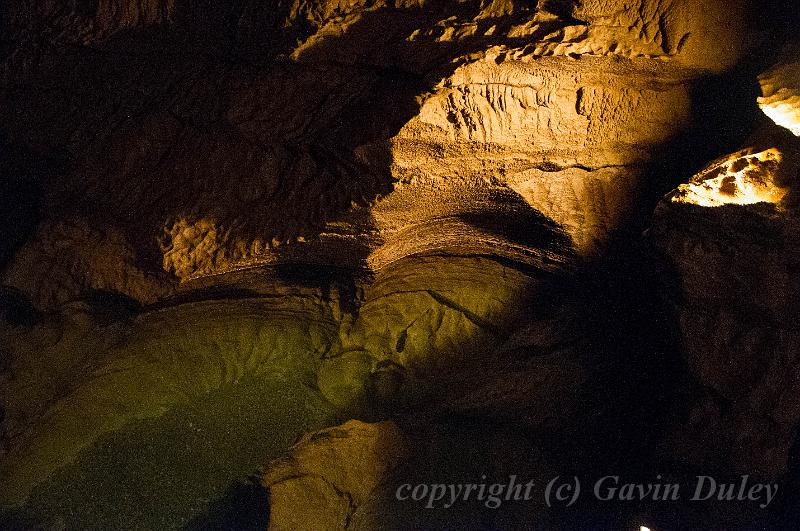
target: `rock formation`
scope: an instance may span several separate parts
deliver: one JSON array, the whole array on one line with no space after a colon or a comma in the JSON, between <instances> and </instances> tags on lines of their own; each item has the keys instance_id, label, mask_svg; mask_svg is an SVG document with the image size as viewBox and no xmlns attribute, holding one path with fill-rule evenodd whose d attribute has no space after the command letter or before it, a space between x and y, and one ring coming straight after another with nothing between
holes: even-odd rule
<instances>
[{"instance_id":1,"label":"rock formation","mask_svg":"<svg viewBox=\"0 0 800 531\"><path fill-rule=\"evenodd\" d=\"M444 472L491 467L497 474L514 470L509 454L540 480L568 465L578 473L625 465L642 472L664 462L774 479L786 475L798 420L794 351L797 143L771 125L745 150L718 160L684 183L700 163L738 148L742 135L727 130L714 144L712 122L726 123L740 93L721 86L766 66L759 105L777 124L797 133L797 62L790 45L775 64L782 27L754 1L545 0L198 2L108 0L71 2L11 0L0 11L0 111L5 219L0 257L0 421L0 525L65 528L202 528L236 483L271 462L260 479L271 492L272 529L300 529L312 506L321 529L362 528L405 514L386 488L430 451ZM540 505L487 515L484 507L459 514L465 528L490 520L502 528L533 520L557 528L558 515ZM452 512L415 524L443 527ZM751 132L758 123L746 109L740 118ZM675 187L651 216L654 198ZM424 444L419 434L431 432L437 444ZM482 436L472 447L461 439Z\"/></svg>"},{"instance_id":2,"label":"rock formation","mask_svg":"<svg viewBox=\"0 0 800 531\"><path fill-rule=\"evenodd\" d=\"M272 507L270 528L275 530L311 527L318 529L341 529L349 527L360 518L359 509L367 504L371 495L378 487L407 456L403 434L390 422L371 424L350 421L343 425L305 436L293 449L291 456L273 464L263 480L270 488ZM302 512L296 511L300 507L304 508Z\"/></svg>"},{"instance_id":3,"label":"rock formation","mask_svg":"<svg viewBox=\"0 0 800 531\"><path fill-rule=\"evenodd\" d=\"M758 99L759 105L766 115L770 117L776 124L789 130L796 136L800 136L800 63L797 59L797 51L800 46L794 43L787 46L782 53L783 59L758 77L762 91L762 96Z\"/></svg>"},{"instance_id":4,"label":"rock formation","mask_svg":"<svg viewBox=\"0 0 800 531\"><path fill-rule=\"evenodd\" d=\"M775 478L787 473L788 456L800 415L797 403L800 393L795 383L797 342L794 320L798 309L795 302L799 287L795 272L798 255L794 236L797 230L797 210L789 198L798 183L797 145L784 156L775 147L759 153L738 153L711 165L686 185L682 185L658 206L650 235L677 271L678 285L669 287L670 299L676 307L690 371L699 387L685 426L681 428L680 441L675 441L684 458L703 463L712 462L725 469ZM710 448L708 440L718 441Z\"/></svg>"}]
</instances>

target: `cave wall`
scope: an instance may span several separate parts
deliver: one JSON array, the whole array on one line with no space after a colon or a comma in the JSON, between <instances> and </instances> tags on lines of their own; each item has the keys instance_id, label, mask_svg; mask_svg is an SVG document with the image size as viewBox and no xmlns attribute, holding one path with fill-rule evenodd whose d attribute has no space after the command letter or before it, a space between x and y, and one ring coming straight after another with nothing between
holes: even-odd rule
<instances>
[{"instance_id":1,"label":"cave wall","mask_svg":"<svg viewBox=\"0 0 800 531\"><path fill-rule=\"evenodd\" d=\"M445 419L476 419L489 424L488 446L511 440L497 455L546 444L576 453L531 462L538 475L568 461L587 466L651 461L651 446L667 461L774 479L786 475L797 422L796 387L784 374L795 365L794 139L757 113L755 97L727 85L762 70L760 104L768 116L796 122L796 70L790 47L781 63L766 71L779 30L754 2L677 0L309 2L12 1L2 8L0 113L10 235L2 250L2 452L0 506L70 527L102 526L110 518L138 518L163 528L185 528L246 473L285 453L296 437L352 418L399 423L337 427L357 442L389 434L391 464L344 491L378 483L409 454L398 441ZM282 461L259 479L273 489L275 519L294 518L296 499L332 505L332 529L355 514L336 489L314 498L319 482L274 485L305 465ZM731 119L749 132L760 127L759 149L719 160L655 206L655 200L742 138L738 130L712 138ZM83 491L114 504L114 477L139 497L114 515L100 510L80 516ZM142 495L166 476L189 478L179 497ZM752 167L753 203L722 177ZM390 506L361 492L357 505L372 515ZM162 475L123 470L143 454ZM299 461L317 451L308 436L291 451ZM331 474L362 476L355 458ZM233 433L233 442L218 465L210 458ZM109 473L107 462L115 452L125 456ZM164 447L147 444L161 433Z\"/></svg>"}]
</instances>

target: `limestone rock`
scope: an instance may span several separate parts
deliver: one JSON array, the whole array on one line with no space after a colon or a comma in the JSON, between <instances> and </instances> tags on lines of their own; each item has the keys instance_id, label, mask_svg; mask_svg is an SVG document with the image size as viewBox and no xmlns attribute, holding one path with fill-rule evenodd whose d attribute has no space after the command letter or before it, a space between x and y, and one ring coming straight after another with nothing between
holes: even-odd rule
<instances>
[{"instance_id":1,"label":"limestone rock","mask_svg":"<svg viewBox=\"0 0 800 531\"><path fill-rule=\"evenodd\" d=\"M787 470L789 453L800 418L800 400L797 321L800 287L796 273L800 257L797 237L800 226L797 209L789 199L797 185L797 160L791 147L786 147L783 162L780 149L745 151L717 161L659 203L649 235L675 271L675 284L667 287L679 321L688 369L696 387L686 420L673 435L670 445L682 460L701 466L713 466L732 474L751 473L767 478L781 477Z\"/></svg>"},{"instance_id":2,"label":"limestone rock","mask_svg":"<svg viewBox=\"0 0 800 531\"><path fill-rule=\"evenodd\" d=\"M762 95L758 100L759 105L763 112L778 125L790 130L795 136L800 136L800 61L797 56L800 45L796 44L789 44L782 54L782 60L759 76L759 82L761 86Z\"/></svg>"},{"instance_id":3,"label":"limestone rock","mask_svg":"<svg viewBox=\"0 0 800 531\"><path fill-rule=\"evenodd\" d=\"M100 290L118 293L144 304L152 303L169 295L174 290L174 282L162 273L145 273L137 264L136 254L123 235L113 229L105 230L93 228L84 220L43 223L33 237L16 255L1 277L4 284L18 289L27 295L38 308L52 309L61 304L83 298L92 290Z\"/></svg>"},{"instance_id":4,"label":"limestone rock","mask_svg":"<svg viewBox=\"0 0 800 531\"><path fill-rule=\"evenodd\" d=\"M30 328L0 322L6 369L0 376L0 399L4 413L0 471L0 508L15 507L26 502L44 512L65 511L57 495L63 471L91 457L98 447L124 432L150 422L156 423L197 402L213 402L215 397L228 396L229 402L222 401L218 418L208 418L210 440L198 442L202 447L235 437L225 429L226 423L241 422L236 438L266 430L264 445L276 439L291 438L328 420L333 409L313 386L320 353L330 350L337 334L330 305L308 288L285 289L272 285L269 296L227 299L220 296L202 301L183 300L107 325L82 318L78 321L68 305ZM259 401L292 414L269 412L270 419L259 419L235 411L252 407L237 401ZM85 482L83 489L97 489L98 477L83 477L79 466L75 482ZM163 458L182 449L166 446ZM142 500L143 508L157 504L159 500ZM134 483L142 480L134 470L128 476ZM201 489L211 487L205 480L196 485ZM208 481L222 481L227 472Z\"/></svg>"},{"instance_id":5,"label":"limestone rock","mask_svg":"<svg viewBox=\"0 0 800 531\"><path fill-rule=\"evenodd\" d=\"M3 324L0 335L7 346L7 372L1 375L6 446L0 473L10 490L0 492L3 506L23 504L38 485L48 485L59 471L94 450L102 440L145 420L157 422L188 402L241 388L242 382L283 379L310 390L325 407L342 414L379 418L416 407L423 416L472 413L537 427L545 422L573 423L576 403L589 376L589 349L581 302L551 296L551 284L559 282L557 272L570 265L556 237L548 253L561 259L550 263L540 258L537 278L515 263L471 255L472 248L451 247L449 256L406 257L383 267L377 276L354 283L352 276L303 277L300 271L279 280L254 271L186 282L172 298L110 323L96 319L90 306L63 305L32 325ZM92 417L77 422L89 410Z\"/></svg>"},{"instance_id":6,"label":"limestone rock","mask_svg":"<svg viewBox=\"0 0 800 531\"><path fill-rule=\"evenodd\" d=\"M672 0L512 0L404 1L182 2L170 0L10 1L0 5L0 114L3 142L54 163L29 183L43 216L34 235L17 250L1 277L24 319L0 320L0 453L0 507L46 515L65 528L123 527L124 514L142 517L143 527L183 529L236 479L252 470L253 454L266 445L259 462L278 457L299 434L312 431L264 479L273 491L273 528L307 528L311 514L316 528L339 529L357 520L362 506L381 514L372 492L407 453L403 436L394 424L356 422L318 432L342 418L467 418L563 435L604 418L605 395L587 402L620 353L597 329L620 325L607 305L579 293L613 233L627 224L661 152L693 123L698 83L747 59L761 28L750 19L756 2ZM781 375L794 364L795 260L794 193L778 153L758 149L717 165L664 202L652 235L683 272L680 291L698 299L679 306L689 359L704 394L692 417L730 447L728 467L774 475L783 470L796 415L794 381ZM92 301L98 292L136 306L117 315ZM784 71L769 76L780 107L785 100ZM721 315L722 351L703 333ZM767 464L753 462L758 448L766 448ZM742 321L760 325L740 334ZM99 503L123 490L125 499ZM528 436L509 446L523 450Z\"/></svg>"},{"instance_id":7,"label":"limestone rock","mask_svg":"<svg viewBox=\"0 0 800 531\"><path fill-rule=\"evenodd\" d=\"M5 93L0 113L11 140L65 158L64 170L43 184L44 208L70 217L85 207L96 211L90 230L122 233L136 256L148 257L149 277L162 268L183 281L251 267L310 261L346 267L380 268L385 256L439 246L430 230L403 248L381 249L382 243L407 239L417 224L470 215L489 194L518 193L530 207L564 227L579 253L593 256L628 216L653 151L688 125L692 83L701 76L730 67L752 46L757 29L746 23L750 11L746 2L648 1L528 2L464 0L445 4L426 2L298 2L267 7L248 0L238 7L186 5L168 1L109 1L63 5L50 1L31 9L25 1L10 2L6 39L15 44L1 63ZM123 291L134 296L144 288L129 286ZM445 223L438 232L459 231ZM59 285L38 290L59 292Z\"/></svg>"},{"instance_id":8,"label":"limestone rock","mask_svg":"<svg viewBox=\"0 0 800 531\"><path fill-rule=\"evenodd\" d=\"M693 204L705 207L715 207L725 205L745 205L762 203L779 204L787 194L789 182L780 182L786 180L786 172L791 179L791 169L784 169L781 164L783 156L779 150L772 148L755 154L751 148L712 163L705 169L692 178L689 183L680 185L676 191L668 199L673 202Z\"/></svg>"},{"instance_id":9,"label":"limestone rock","mask_svg":"<svg viewBox=\"0 0 800 531\"><path fill-rule=\"evenodd\" d=\"M351 420L340 426L305 435L293 448L289 457L271 463L264 474L263 481L270 491L271 500L270 529L276 531L302 530L312 528L322 531L348 529L352 521L358 518L358 509L368 503L373 492L409 454L402 432L391 422L371 424Z\"/></svg>"}]
</instances>

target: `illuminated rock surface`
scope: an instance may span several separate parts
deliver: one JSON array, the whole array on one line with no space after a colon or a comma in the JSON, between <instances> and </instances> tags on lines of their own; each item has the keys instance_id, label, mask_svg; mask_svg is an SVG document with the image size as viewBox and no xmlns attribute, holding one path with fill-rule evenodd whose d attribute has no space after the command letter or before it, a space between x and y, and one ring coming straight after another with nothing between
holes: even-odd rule
<instances>
[{"instance_id":1,"label":"illuminated rock surface","mask_svg":"<svg viewBox=\"0 0 800 531\"><path fill-rule=\"evenodd\" d=\"M64 163L44 185L43 210L64 216L90 208L89 230L115 233L126 257L185 279L256 265L301 261L375 267L423 247L440 249L448 227L415 237L410 250L381 251L381 243L409 237L403 230L413 225L474 215L489 195L518 192L530 206L563 226L580 252L592 252L625 220L636 198L641 172L653 149L688 126L691 81L734 64L752 43L741 2L713 2L700 8L688 0L665 3L640 1L630 7L618 2L546 3L539 8L521 2L383 3L329 4L309 1L271 9L246 2L237 11L161 3L107 3L69 11L56 3L41 3L29 16L22 3L9 6L9 36L17 43L3 62L4 104L0 111L10 142L34 146L39 152L60 154ZM146 302L155 294L133 278L108 278L105 286ZM36 282L12 277L5 280L38 298L46 289L39 274ZM131 267L118 275L149 275Z\"/></svg>"},{"instance_id":2,"label":"illuminated rock surface","mask_svg":"<svg viewBox=\"0 0 800 531\"><path fill-rule=\"evenodd\" d=\"M784 58L779 63L760 75L759 80L761 86L762 96L758 100L759 105L763 112L778 125L789 130L796 136L800 136L800 60L798 60L798 52L800 46L794 44L789 46L783 51Z\"/></svg>"},{"instance_id":3,"label":"illuminated rock surface","mask_svg":"<svg viewBox=\"0 0 800 531\"><path fill-rule=\"evenodd\" d=\"M792 178L791 171L781 171L782 154L776 149L772 148L755 154L752 150L747 150L713 163L693 178L691 182L681 185L670 197L670 202L692 204L705 207L716 207L724 205L746 205L764 203L776 205L788 194L788 183L780 183L782 177Z\"/></svg>"},{"instance_id":4,"label":"illuminated rock surface","mask_svg":"<svg viewBox=\"0 0 800 531\"><path fill-rule=\"evenodd\" d=\"M678 170L699 167L685 145L713 134L704 118L732 107L739 95L707 88L761 59L765 25L761 5L743 0L437 1L174 2L169 0L71 2L11 0L0 8L0 170L4 179L0 289L0 508L28 527L204 529L217 513L235 517L242 488L261 504L267 495L243 479L285 453L302 433L347 434L329 448L307 435L266 481L274 490L278 476L303 472L283 485L274 519L298 524L298 505L328 505L333 528L360 506L364 529L411 509L366 491L401 460L413 468L435 453L438 474L514 473L513 455L538 479L562 466L651 466L646 458L673 399L670 324L654 294L656 271L636 232L650 197ZM762 373L745 363L710 372L723 354L687 327L731 311L730 335L742 320L784 323L793 310L791 183L778 170L791 153L755 150L714 166L661 205L653 230L659 246L685 270L681 290L710 303L680 309L682 331L699 382L735 403L735 416L760 438L721 466L753 466L767 476L783 470L795 420L791 385L775 375L791 363L791 329L779 326L743 343L742 360L771 345ZM702 223L702 247L728 231L729 214L765 234L724 239L739 256L687 257L695 223ZM766 73L764 107L791 116L792 65ZM458 514L462 528L489 519L499 525L526 525L533 510L471 508ZM344 467L375 441L390 441L360 468ZM446 527L452 510L415 523L422 527ZM711 422L724 442L733 437L727 417ZM720 310L718 295L735 296L731 284L748 294ZM327 450L347 456L347 464L323 459ZM741 373L765 378L739 387ZM769 449L766 464L753 463L761 447ZM556 522L535 505L536 521Z\"/></svg>"},{"instance_id":5,"label":"illuminated rock surface","mask_svg":"<svg viewBox=\"0 0 800 531\"><path fill-rule=\"evenodd\" d=\"M403 434L390 422L367 424L356 421L350 421L341 426L306 435L292 450L289 457L272 463L263 480L270 490L271 510L270 529L277 530L300 529L306 527L322 530L347 528L359 518L359 508L367 504L372 494L378 487L407 456L408 452Z\"/></svg>"}]
</instances>

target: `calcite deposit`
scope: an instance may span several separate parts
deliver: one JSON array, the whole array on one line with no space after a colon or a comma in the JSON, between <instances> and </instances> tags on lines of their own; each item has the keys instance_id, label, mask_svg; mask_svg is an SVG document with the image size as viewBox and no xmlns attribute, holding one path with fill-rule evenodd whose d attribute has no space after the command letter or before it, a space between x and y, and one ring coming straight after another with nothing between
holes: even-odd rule
<instances>
[{"instance_id":1,"label":"calcite deposit","mask_svg":"<svg viewBox=\"0 0 800 531\"><path fill-rule=\"evenodd\" d=\"M420 528L540 525L576 529L593 521L628 526L628 514L582 504L572 520L540 503L489 513L483 507L420 516L391 497L397 478L515 473L515 467L546 483L547 475L592 473L623 465L642 474L662 466L786 480L800 413L795 379L797 142L798 99L797 56L785 38L797 27L792 2L661 0L412 0L177 2L170 0L8 1L0 7L0 221L0 527L74 529L239 527L246 508L270 506L252 526L275 529L370 529L385 521ZM734 84L761 85L761 98Z\"/></svg>"}]
</instances>

